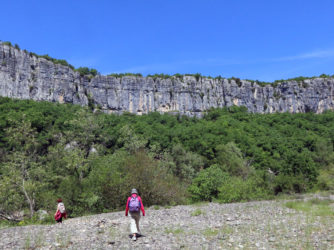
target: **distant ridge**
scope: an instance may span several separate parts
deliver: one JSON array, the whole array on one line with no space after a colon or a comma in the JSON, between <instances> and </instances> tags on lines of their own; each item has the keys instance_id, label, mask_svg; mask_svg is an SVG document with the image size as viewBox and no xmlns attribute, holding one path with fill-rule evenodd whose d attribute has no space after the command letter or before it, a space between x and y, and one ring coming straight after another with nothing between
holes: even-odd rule
<instances>
[{"instance_id":1,"label":"distant ridge","mask_svg":"<svg viewBox=\"0 0 334 250\"><path fill-rule=\"evenodd\" d=\"M321 113L327 110L334 110L334 78L324 74L319 77L306 78L302 77L285 81L277 81L271 84L256 81L242 80L235 78L228 79L220 77L204 77L199 74L189 75L182 75L178 74L171 76L161 74L152 76L143 77L139 74L126 74L103 76L93 69L85 68L76 69L64 60L57 60L45 55L41 56L21 49L17 45L13 46L7 42L0 42L0 96L22 99L42 100L53 102L77 104L110 113L119 113L128 112L136 114L143 114L156 111L163 113L165 112L178 113L193 116L201 116L207 109L234 105L239 106L245 106L249 112L260 113L288 112L293 113L308 112Z\"/></svg>"}]
</instances>

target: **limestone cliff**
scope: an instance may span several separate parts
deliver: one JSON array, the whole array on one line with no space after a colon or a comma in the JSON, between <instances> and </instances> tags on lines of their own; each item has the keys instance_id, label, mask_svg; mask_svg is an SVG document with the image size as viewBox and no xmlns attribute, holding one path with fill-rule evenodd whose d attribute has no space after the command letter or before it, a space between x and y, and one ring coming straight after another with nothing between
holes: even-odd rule
<instances>
[{"instance_id":1,"label":"limestone cliff","mask_svg":"<svg viewBox=\"0 0 334 250\"><path fill-rule=\"evenodd\" d=\"M0 96L22 99L42 100L54 102L78 104L84 106L90 103L95 105L106 112L122 113L126 111L137 114L142 114L154 111L163 112L178 112L182 114L200 116L203 112L211 107L222 107L235 105L244 106L251 112L261 113L288 112L296 113L301 112L310 112L321 113L326 110L334 110L334 78L319 78L304 80L303 82L289 81L273 85L260 86L254 82L242 80L238 81L225 79L197 78L192 76L174 77L167 79L154 79L150 77L142 77L126 76L119 78L115 77L98 75L92 78L86 76L82 76L77 72L66 66L55 64L43 58L39 58L31 54L4 44L0 41Z\"/></svg>"}]
</instances>

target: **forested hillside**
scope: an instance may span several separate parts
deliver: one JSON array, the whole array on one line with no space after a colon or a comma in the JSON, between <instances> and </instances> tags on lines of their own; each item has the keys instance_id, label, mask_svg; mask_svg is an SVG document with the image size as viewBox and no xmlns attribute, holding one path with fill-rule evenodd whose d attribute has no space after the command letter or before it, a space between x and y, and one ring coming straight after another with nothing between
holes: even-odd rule
<instances>
[{"instance_id":1,"label":"forested hillside","mask_svg":"<svg viewBox=\"0 0 334 250\"><path fill-rule=\"evenodd\" d=\"M334 189L334 112L295 114L284 113L266 114L248 113L245 108L233 107L209 110L202 119L186 116L154 113L138 116L128 113L121 115L111 115L97 112L93 113L90 109L74 105L0 98L0 215L2 219L15 220L23 219L16 212L26 210L31 218L38 209L54 211L56 198L62 197L68 208L70 216L123 209L127 195L132 187L136 186L147 206L182 204L197 201L208 201L215 200L227 202L269 198L280 193L305 192L311 190Z\"/></svg>"}]
</instances>

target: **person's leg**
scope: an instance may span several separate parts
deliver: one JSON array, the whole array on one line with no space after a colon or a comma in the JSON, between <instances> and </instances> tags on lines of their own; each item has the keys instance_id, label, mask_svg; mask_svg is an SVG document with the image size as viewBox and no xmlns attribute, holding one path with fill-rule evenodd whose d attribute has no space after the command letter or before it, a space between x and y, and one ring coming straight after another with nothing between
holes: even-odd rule
<instances>
[{"instance_id":1,"label":"person's leg","mask_svg":"<svg viewBox=\"0 0 334 250\"><path fill-rule=\"evenodd\" d=\"M131 234L133 235L132 239L135 240L136 240L136 235L138 232L136 222L136 213L130 213L130 226Z\"/></svg>"},{"instance_id":2,"label":"person's leg","mask_svg":"<svg viewBox=\"0 0 334 250\"><path fill-rule=\"evenodd\" d=\"M139 212L136 216L136 220L135 218L136 222L137 234L140 234L140 229L139 224L140 218L140 214Z\"/></svg>"}]
</instances>

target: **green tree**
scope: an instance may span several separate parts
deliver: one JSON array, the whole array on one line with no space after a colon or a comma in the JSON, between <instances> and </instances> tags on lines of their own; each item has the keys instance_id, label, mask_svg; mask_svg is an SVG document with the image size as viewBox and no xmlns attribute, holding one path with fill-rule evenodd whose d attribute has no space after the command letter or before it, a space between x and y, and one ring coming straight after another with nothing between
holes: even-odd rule
<instances>
[{"instance_id":1,"label":"green tree","mask_svg":"<svg viewBox=\"0 0 334 250\"><path fill-rule=\"evenodd\" d=\"M65 132L65 137L70 146L71 143L76 145L80 148L85 151L85 157L87 157L92 148L96 144L100 144L108 135L102 132L104 131L101 129L102 125L96 114L90 112L85 109L81 109L75 113L74 117L70 120L64 123L71 128Z\"/></svg>"},{"instance_id":2,"label":"green tree","mask_svg":"<svg viewBox=\"0 0 334 250\"><path fill-rule=\"evenodd\" d=\"M250 167L247 163L243 158L241 151L234 142L230 142L224 145L218 145L216 149L217 155L217 161L222 167L223 165L224 170L234 176L239 176L245 178L249 175L252 169Z\"/></svg>"},{"instance_id":3,"label":"green tree","mask_svg":"<svg viewBox=\"0 0 334 250\"><path fill-rule=\"evenodd\" d=\"M23 196L29 207L31 218L35 212L37 195L44 187L43 178L45 177L45 173L42 167L41 157L37 153L39 145L36 139L38 133L33 129L31 127L31 123L25 120L24 116L19 122L15 121L12 121L12 126L6 130L6 136L11 147L11 150L6 159L6 161L3 165L3 174L1 177L2 181L7 185L17 191ZM8 203L5 198L2 197L4 203ZM7 195L7 193L2 193L2 195ZM20 207L23 205L16 204ZM11 192L13 191L9 190L7 191ZM8 199L12 199L9 196Z\"/></svg>"},{"instance_id":4,"label":"green tree","mask_svg":"<svg viewBox=\"0 0 334 250\"><path fill-rule=\"evenodd\" d=\"M195 177L192 183L188 189L191 195L192 201L200 201L202 200L207 201L211 201L218 197L219 189L225 181L229 178L229 174L223 171L219 165L213 165L208 168L200 171L197 177Z\"/></svg>"},{"instance_id":5,"label":"green tree","mask_svg":"<svg viewBox=\"0 0 334 250\"><path fill-rule=\"evenodd\" d=\"M120 128L119 132L119 136L117 140L117 144L119 148L123 148L128 151L128 152L133 153L141 149L145 148L146 143L147 145L147 140L141 136L136 134L132 128L127 124L124 125L124 126Z\"/></svg>"},{"instance_id":6,"label":"green tree","mask_svg":"<svg viewBox=\"0 0 334 250\"><path fill-rule=\"evenodd\" d=\"M21 219L20 216L15 214L15 211L21 211L25 206L25 199L22 194L22 190L19 185L16 184L20 182L20 180L16 180L17 176L16 173L10 173L6 172L5 174L1 175L0 180L0 219L3 219L11 221L18 221ZM3 165L0 167L4 170L5 166Z\"/></svg>"},{"instance_id":7,"label":"green tree","mask_svg":"<svg viewBox=\"0 0 334 250\"><path fill-rule=\"evenodd\" d=\"M142 197L144 202L149 206L156 204L158 205L171 204L178 204L183 202L186 197L186 193L183 185L172 175L165 169L159 166L157 162L147 156L145 151L140 150L126 158L125 167L124 168L126 175L124 186L128 193L134 186L138 190Z\"/></svg>"},{"instance_id":8,"label":"green tree","mask_svg":"<svg viewBox=\"0 0 334 250\"><path fill-rule=\"evenodd\" d=\"M88 67L80 67L76 69L79 73L81 77L82 76L89 75L90 71Z\"/></svg>"},{"instance_id":9,"label":"green tree","mask_svg":"<svg viewBox=\"0 0 334 250\"><path fill-rule=\"evenodd\" d=\"M128 190L124 187L126 179L125 178L126 174L124 170L125 163L128 156L128 153L124 151L117 151L113 154L109 154L104 156L99 157L95 157L90 163L91 170L88 177L85 187L85 191L88 201L91 200L89 207L89 211L95 211L112 210L123 208Z\"/></svg>"},{"instance_id":10,"label":"green tree","mask_svg":"<svg viewBox=\"0 0 334 250\"><path fill-rule=\"evenodd\" d=\"M258 199L268 198L272 195L272 191L266 188L263 181L260 177L261 176L253 175L247 178L246 180L240 177L233 176L226 180L218 189L219 190L218 199L222 202L231 202L246 201Z\"/></svg>"},{"instance_id":11,"label":"green tree","mask_svg":"<svg viewBox=\"0 0 334 250\"><path fill-rule=\"evenodd\" d=\"M83 214L86 210L86 198L84 190L86 180L90 172L90 167L89 162L93 156L87 155L87 152L79 147L79 145L75 144L70 145L60 142L49 154L49 159L53 159L57 161L59 165L53 165L53 176L52 180L54 185L55 194L59 197L62 197L67 204L69 209L68 210L72 216Z\"/></svg>"},{"instance_id":12,"label":"green tree","mask_svg":"<svg viewBox=\"0 0 334 250\"><path fill-rule=\"evenodd\" d=\"M190 152L187 152L180 144L176 144L172 149L170 154L165 154L165 166L168 167L171 172L181 180L190 183L192 179L196 176L200 169L204 167L204 163L203 158L198 155L194 153Z\"/></svg>"}]
</instances>

